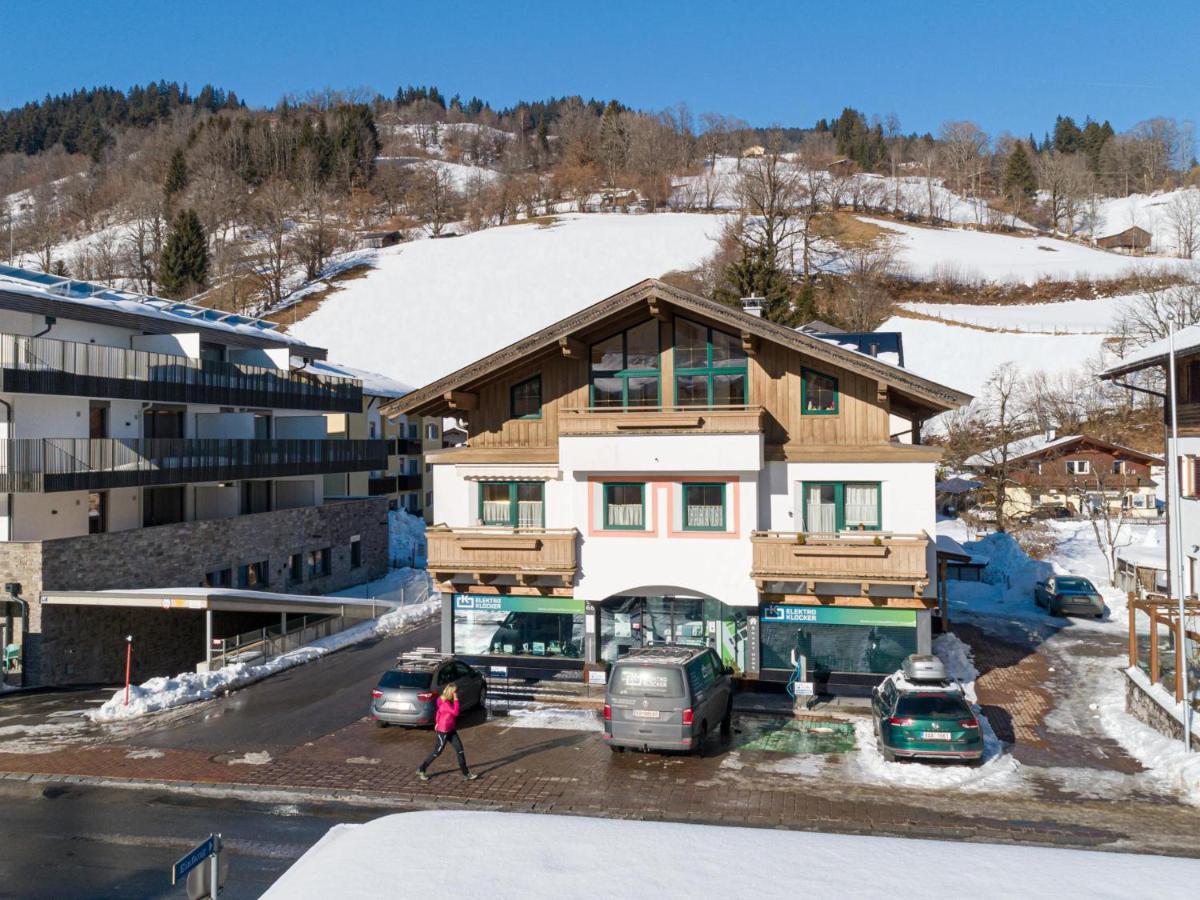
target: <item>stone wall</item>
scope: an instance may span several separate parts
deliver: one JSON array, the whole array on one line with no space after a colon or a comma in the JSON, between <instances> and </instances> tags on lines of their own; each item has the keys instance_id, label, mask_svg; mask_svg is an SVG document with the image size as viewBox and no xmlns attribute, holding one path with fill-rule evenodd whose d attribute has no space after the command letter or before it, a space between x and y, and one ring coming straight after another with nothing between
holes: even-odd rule
<instances>
[{"instance_id":1,"label":"stone wall","mask_svg":"<svg viewBox=\"0 0 1200 900\"><path fill-rule=\"evenodd\" d=\"M1126 711L1135 718L1164 735L1182 743L1184 736L1184 726L1172 713L1163 707L1125 672ZM1200 749L1200 739L1194 732L1191 737L1191 746L1194 751Z\"/></svg>"},{"instance_id":2,"label":"stone wall","mask_svg":"<svg viewBox=\"0 0 1200 900\"><path fill-rule=\"evenodd\" d=\"M42 591L191 587L201 585L206 572L230 568L235 576L240 565L267 560L269 582L263 589L286 593L325 594L383 576L387 569L387 498L372 498L243 516L28 543L0 543L0 578L19 582L31 609L23 649L27 684L88 683L110 680L111 645L138 624L145 650L144 662L150 674L171 674L192 667L203 644L203 620L198 615L200 637L178 617L162 616L149 609L146 616L113 609L85 611L39 603ZM294 582L290 579L289 556L328 547L331 551L330 575ZM360 537L362 564L352 568L350 538ZM187 657L191 661L180 668L175 660ZM187 648L175 652L181 641Z\"/></svg>"}]
</instances>

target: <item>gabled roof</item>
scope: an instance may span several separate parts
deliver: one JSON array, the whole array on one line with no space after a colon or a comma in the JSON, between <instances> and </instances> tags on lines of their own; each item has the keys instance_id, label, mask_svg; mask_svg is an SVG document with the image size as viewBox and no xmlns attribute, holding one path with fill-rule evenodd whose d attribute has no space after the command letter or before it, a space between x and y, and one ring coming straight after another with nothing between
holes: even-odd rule
<instances>
[{"instance_id":1,"label":"gabled roof","mask_svg":"<svg viewBox=\"0 0 1200 900\"><path fill-rule=\"evenodd\" d=\"M1048 453L1052 451L1065 449L1069 445L1081 442L1102 450L1147 464L1161 464L1161 458L1135 449L1119 445L1086 435L1070 435L1051 438L1044 433L1012 441L1007 444L1007 460L1010 464ZM1005 445L1000 445L969 457L964 464L972 468L988 468L998 464L1003 455L1002 451Z\"/></svg>"},{"instance_id":2,"label":"gabled roof","mask_svg":"<svg viewBox=\"0 0 1200 900\"><path fill-rule=\"evenodd\" d=\"M1167 366L1169 362L1170 338L1163 338L1134 351L1102 372L1099 378L1110 379L1152 367ZM1195 324L1179 329L1175 334L1175 350L1177 359L1200 352L1200 324Z\"/></svg>"},{"instance_id":3,"label":"gabled roof","mask_svg":"<svg viewBox=\"0 0 1200 900\"><path fill-rule=\"evenodd\" d=\"M682 311L697 314L738 332L757 337L876 380L934 415L970 402L970 395L921 377L909 371L809 334L770 321L677 288L657 279L646 279L456 371L397 400L384 405L384 414L437 414L445 405L444 395L452 391L466 390L555 346L560 340L597 325L621 312L653 299L659 299Z\"/></svg>"}]
</instances>

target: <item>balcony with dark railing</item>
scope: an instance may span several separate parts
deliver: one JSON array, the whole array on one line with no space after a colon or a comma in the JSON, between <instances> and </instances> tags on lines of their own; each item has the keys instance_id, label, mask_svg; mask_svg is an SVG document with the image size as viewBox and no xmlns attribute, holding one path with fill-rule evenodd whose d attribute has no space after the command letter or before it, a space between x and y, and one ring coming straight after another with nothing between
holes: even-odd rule
<instances>
[{"instance_id":1,"label":"balcony with dark railing","mask_svg":"<svg viewBox=\"0 0 1200 900\"><path fill-rule=\"evenodd\" d=\"M388 443L382 440L250 439L147 439L29 438L0 440L0 493L21 493L89 490L365 471L386 469Z\"/></svg>"},{"instance_id":2,"label":"balcony with dark railing","mask_svg":"<svg viewBox=\"0 0 1200 900\"><path fill-rule=\"evenodd\" d=\"M341 412L362 411L362 385L358 380L298 371L187 357L171 354L0 333L0 390L5 392L81 396L159 402L249 406Z\"/></svg>"}]
</instances>

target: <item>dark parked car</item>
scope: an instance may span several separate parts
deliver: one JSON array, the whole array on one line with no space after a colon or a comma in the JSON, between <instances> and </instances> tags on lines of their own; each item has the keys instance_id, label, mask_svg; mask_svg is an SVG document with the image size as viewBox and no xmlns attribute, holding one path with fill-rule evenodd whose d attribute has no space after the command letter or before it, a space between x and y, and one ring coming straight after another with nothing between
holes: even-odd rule
<instances>
[{"instance_id":1,"label":"dark parked car","mask_svg":"<svg viewBox=\"0 0 1200 900\"><path fill-rule=\"evenodd\" d=\"M1034 601L1054 616L1077 615L1102 618L1105 611L1104 600L1092 583L1086 578L1071 576L1055 576L1037 584L1034 591Z\"/></svg>"},{"instance_id":2,"label":"dark parked car","mask_svg":"<svg viewBox=\"0 0 1200 900\"><path fill-rule=\"evenodd\" d=\"M977 764L982 760L984 747L979 723L959 684L947 678L942 663L935 657L914 655L907 658L902 669L885 679L872 693L873 719L882 754L889 763L898 759L960 761Z\"/></svg>"},{"instance_id":3,"label":"dark parked car","mask_svg":"<svg viewBox=\"0 0 1200 900\"><path fill-rule=\"evenodd\" d=\"M380 728L391 724L415 726L432 725L436 711L436 699L449 683L457 684L460 707L464 710L482 706L486 698L486 681L479 671L459 660L447 656L413 654L399 659L396 666L383 674L371 697L370 713Z\"/></svg>"}]
</instances>

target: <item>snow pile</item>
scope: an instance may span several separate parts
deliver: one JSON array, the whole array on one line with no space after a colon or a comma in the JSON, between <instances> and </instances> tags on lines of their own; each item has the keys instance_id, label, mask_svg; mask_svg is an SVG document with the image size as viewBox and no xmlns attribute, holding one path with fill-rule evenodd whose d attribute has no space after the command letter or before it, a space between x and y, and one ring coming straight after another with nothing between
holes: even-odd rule
<instances>
[{"instance_id":1,"label":"snow pile","mask_svg":"<svg viewBox=\"0 0 1200 900\"><path fill-rule=\"evenodd\" d=\"M129 704L125 705L123 688L116 691L110 699L89 714L92 721L103 723L135 718L190 703L206 700L233 691L300 664L308 662L350 645L375 637L391 634L411 624L432 617L440 610L440 599L436 595L422 602L395 609L381 616L291 651L262 664L233 663L211 672L186 672L172 677L160 676L131 687Z\"/></svg>"},{"instance_id":2,"label":"snow pile","mask_svg":"<svg viewBox=\"0 0 1200 900\"><path fill-rule=\"evenodd\" d=\"M424 385L644 279L696 267L713 251L722 226L722 218L698 214L660 214L641 216L567 215L548 227L529 224L492 228L450 240L420 240L379 250L369 275L347 282L289 332L298 338L311 340L328 349L330 358L353 360L356 367L385 374L405 384Z\"/></svg>"},{"instance_id":3,"label":"snow pile","mask_svg":"<svg viewBox=\"0 0 1200 900\"><path fill-rule=\"evenodd\" d=\"M539 706L515 706L507 710L505 724L509 727L555 730L603 731L603 724L594 709ZM494 697L491 703L497 703Z\"/></svg>"},{"instance_id":4,"label":"snow pile","mask_svg":"<svg viewBox=\"0 0 1200 900\"><path fill-rule=\"evenodd\" d=\"M368 898L380 896L380 886L396 882L397 851L402 852L404 894L416 897L485 897L502 900L542 897L580 897L597 892L616 897L754 896L764 898L791 898L799 893L819 897L892 898L897 894L895 878L872 878L864 872L920 872L922 893L990 897L1008 896L1017 878L1020 895L1027 900L1057 900L1066 893L1082 896L1127 897L1145 895L1148 883L1164 899L1192 897L1200 874L1200 862L1189 859L1049 848L940 841L537 814L463 811L424 811L388 815L361 825L337 824L268 890L264 898ZM803 860L802 878L796 861Z\"/></svg>"},{"instance_id":5,"label":"snow pile","mask_svg":"<svg viewBox=\"0 0 1200 900\"><path fill-rule=\"evenodd\" d=\"M425 521L403 509L396 509L388 512L389 558L390 565L399 567L414 566L423 566L426 553Z\"/></svg>"}]
</instances>

